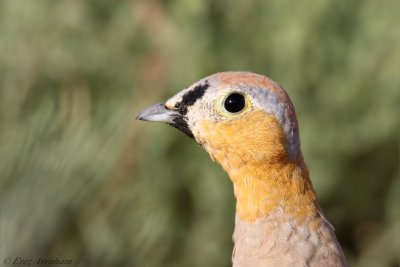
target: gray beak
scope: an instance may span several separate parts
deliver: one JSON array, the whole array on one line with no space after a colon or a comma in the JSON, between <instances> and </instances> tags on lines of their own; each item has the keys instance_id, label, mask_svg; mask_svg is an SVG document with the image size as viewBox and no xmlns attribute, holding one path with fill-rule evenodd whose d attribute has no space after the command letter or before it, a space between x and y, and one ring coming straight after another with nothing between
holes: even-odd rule
<instances>
[{"instance_id":1,"label":"gray beak","mask_svg":"<svg viewBox=\"0 0 400 267\"><path fill-rule=\"evenodd\" d=\"M146 109L139 114L136 119L145 121L162 122L167 123L172 126L180 130L190 137L190 138L194 139L193 134L186 120L185 116L180 113L176 111L170 110L165 107L164 103L160 103Z\"/></svg>"},{"instance_id":2,"label":"gray beak","mask_svg":"<svg viewBox=\"0 0 400 267\"><path fill-rule=\"evenodd\" d=\"M141 112L136 118L136 119L145 121L162 122L168 123L171 124L174 122L174 119L181 116L181 114L175 111L169 110L165 107L164 103L159 103L146 109Z\"/></svg>"}]
</instances>

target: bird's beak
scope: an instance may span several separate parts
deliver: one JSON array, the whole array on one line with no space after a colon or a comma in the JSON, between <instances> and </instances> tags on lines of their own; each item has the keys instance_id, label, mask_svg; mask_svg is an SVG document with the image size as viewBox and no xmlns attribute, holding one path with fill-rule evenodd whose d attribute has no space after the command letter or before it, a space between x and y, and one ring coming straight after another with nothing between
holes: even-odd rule
<instances>
[{"instance_id":1,"label":"bird's beak","mask_svg":"<svg viewBox=\"0 0 400 267\"><path fill-rule=\"evenodd\" d=\"M175 111L167 109L164 104L165 103L159 103L146 109L141 112L136 118L136 119L145 121L162 122L169 123L169 124L173 123L174 119L181 116L181 114Z\"/></svg>"}]
</instances>

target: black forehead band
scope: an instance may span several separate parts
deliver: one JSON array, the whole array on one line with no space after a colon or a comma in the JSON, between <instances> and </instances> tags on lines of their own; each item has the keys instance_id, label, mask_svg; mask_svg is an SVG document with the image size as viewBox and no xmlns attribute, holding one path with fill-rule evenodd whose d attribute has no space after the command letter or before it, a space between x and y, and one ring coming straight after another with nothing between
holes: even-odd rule
<instances>
[{"instance_id":1,"label":"black forehead band","mask_svg":"<svg viewBox=\"0 0 400 267\"><path fill-rule=\"evenodd\" d=\"M206 91L210 86L209 82L206 80L207 81L203 82L196 86L191 90L187 92L182 96L182 100L181 101L176 103L175 106L182 115L186 115L188 107L193 105L196 101L202 98Z\"/></svg>"},{"instance_id":2,"label":"black forehead band","mask_svg":"<svg viewBox=\"0 0 400 267\"><path fill-rule=\"evenodd\" d=\"M206 91L210 86L209 82L206 80L184 94L181 101L176 103L175 107L182 116L177 117L169 124L172 126L180 130L190 137L190 138L194 139L194 136L186 120L187 120L186 115L188 111L188 107L193 105L196 101L202 98Z\"/></svg>"}]
</instances>

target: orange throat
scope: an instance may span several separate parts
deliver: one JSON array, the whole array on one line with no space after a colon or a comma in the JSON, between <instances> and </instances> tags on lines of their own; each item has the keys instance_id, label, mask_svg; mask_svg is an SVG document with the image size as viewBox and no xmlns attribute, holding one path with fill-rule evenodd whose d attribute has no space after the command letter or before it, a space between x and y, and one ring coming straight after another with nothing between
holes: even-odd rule
<instances>
[{"instance_id":1,"label":"orange throat","mask_svg":"<svg viewBox=\"0 0 400 267\"><path fill-rule=\"evenodd\" d=\"M278 220L286 220L291 219L298 223L303 223L306 219L318 217L319 208L316 200L316 196L309 179L306 167L302 167L294 163L288 163L286 164L248 166L232 173L230 173L230 177L234 185L234 190L237 201L237 207L236 205L237 214L241 220L251 222L263 218L274 218Z\"/></svg>"},{"instance_id":2,"label":"orange throat","mask_svg":"<svg viewBox=\"0 0 400 267\"><path fill-rule=\"evenodd\" d=\"M237 201L237 214L241 220L249 222L264 218L274 218L286 220L291 220L301 223L311 217L318 218L320 209L317 202L315 193L312 187L308 172L301 155L295 160L289 160L285 145L285 137L280 125L274 116L269 116L261 111L254 111L244 115L236 121L220 122L203 121L200 125L200 131L202 135L198 140L209 153L214 160L220 163L230 177L234 185L234 191Z\"/></svg>"}]
</instances>

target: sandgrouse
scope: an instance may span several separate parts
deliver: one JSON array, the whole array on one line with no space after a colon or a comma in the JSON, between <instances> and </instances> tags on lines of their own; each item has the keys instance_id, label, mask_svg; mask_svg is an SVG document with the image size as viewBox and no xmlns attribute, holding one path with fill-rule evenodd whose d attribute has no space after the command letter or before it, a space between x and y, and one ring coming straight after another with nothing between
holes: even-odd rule
<instances>
[{"instance_id":1,"label":"sandgrouse","mask_svg":"<svg viewBox=\"0 0 400 267\"><path fill-rule=\"evenodd\" d=\"M203 147L210 155L213 160L218 162L228 174L233 183L236 200L236 215L233 239L235 244L232 257L233 267L282 266L347 266L343 252L335 236L333 228L324 216L316 198L300 148L299 130L294 108L287 94L279 84L264 76L248 72L222 72L204 78L178 93L164 103L157 104L143 111L137 118L138 120L164 122L182 131Z\"/></svg>"}]
</instances>

